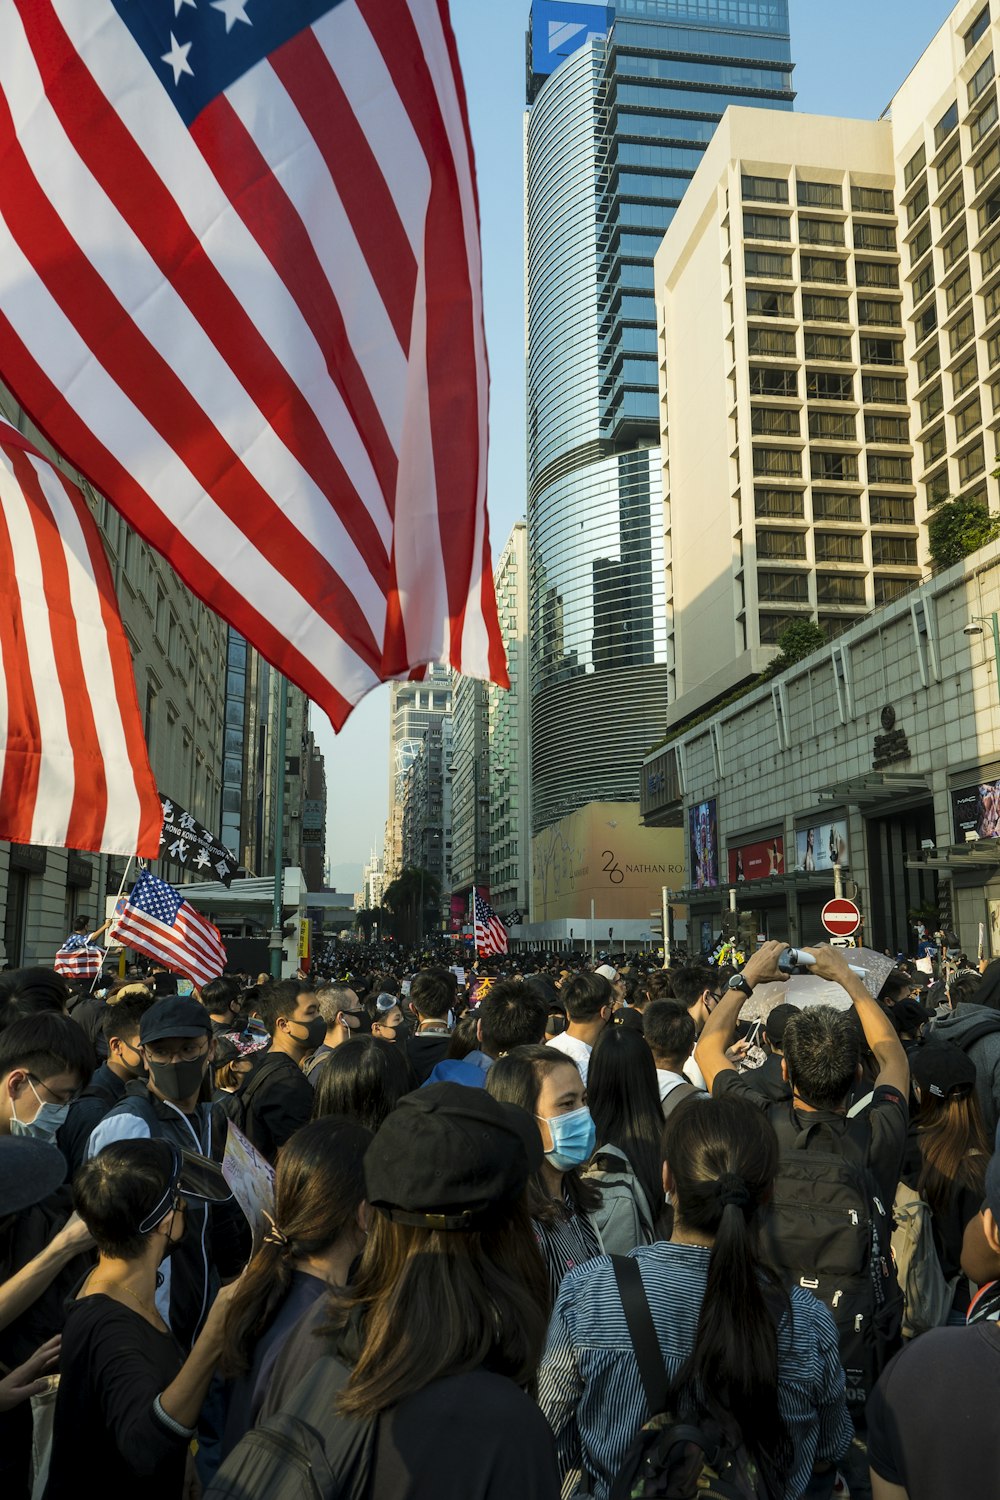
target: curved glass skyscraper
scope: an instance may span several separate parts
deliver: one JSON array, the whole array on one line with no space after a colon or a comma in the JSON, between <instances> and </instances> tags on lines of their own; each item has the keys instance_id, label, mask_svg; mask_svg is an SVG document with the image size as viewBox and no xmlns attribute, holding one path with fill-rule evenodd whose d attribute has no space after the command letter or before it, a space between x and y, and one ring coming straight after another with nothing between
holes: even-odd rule
<instances>
[{"instance_id":1,"label":"curved glass skyscraper","mask_svg":"<svg viewBox=\"0 0 1000 1500\"><path fill-rule=\"evenodd\" d=\"M528 499L533 833L591 801L636 800L642 755L665 731L667 684L662 492L658 443L657 343L652 273L652 258L722 113L730 102L792 108L787 0L618 0L608 7L569 0L533 0L530 22L526 150Z\"/></svg>"}]
</instances>

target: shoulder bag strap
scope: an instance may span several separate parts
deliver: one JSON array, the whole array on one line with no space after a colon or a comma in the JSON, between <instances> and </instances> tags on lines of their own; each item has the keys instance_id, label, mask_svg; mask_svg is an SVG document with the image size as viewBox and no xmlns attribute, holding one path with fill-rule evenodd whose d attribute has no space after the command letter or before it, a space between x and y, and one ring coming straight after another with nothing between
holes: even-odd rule
<instances>
[{"instance_id":1,"label":"shoulder bag strap","mask_svg":"<svg viewBox=\"0 0 1000 1500\"><path fill-rule=\"evenodd\" d=\"M638 1264L633 1257L611 1256L611 1261L646 1399L649 1417L662 1412L666 1404L670 1386Z\"/></svg>"}]
</instances>

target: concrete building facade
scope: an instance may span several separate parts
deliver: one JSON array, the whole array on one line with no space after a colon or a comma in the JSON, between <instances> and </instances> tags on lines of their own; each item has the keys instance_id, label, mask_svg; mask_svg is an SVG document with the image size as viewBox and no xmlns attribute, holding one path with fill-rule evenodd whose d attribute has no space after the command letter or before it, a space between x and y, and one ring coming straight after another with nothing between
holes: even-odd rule
<instances>
[{"instance_id":1,"label":"concrete building facade","mask_svg":"<svg viewBox=\"0 0 1000 1500\"><path fill-rule=\"evenodd\" d=\"M403 845L403 809L407 773L416 758L426 730L444 717L450 717L452 709L452 674L450 668L435 663L428 668L423 680L392 682L390 690L389 798L383 852L387 882L393 880L405 864ZM450 858L450 832L447 852Z\"/></svg>"},{"instance_id":2,"label":"concrete building facade","mask_svg":"<svg viewBox=\"0 0 1000 1500\"><path fill-rule=\"evenodd\" d=\"M530 914L531 874L530 800L531 792L528 716L528 586L527 527L524 521L516 522L495 567L494 578L500 624L510 675L510 691L504 691L491 684L487 689L488 736L490 762L488 819L489 879L492 906L503 917L519 912L527 923Z\"/></svg>"},{"instance_id":3,"label":"concrete building facade","mask_svg":"<svg viewBox=\"0 0 1000 1500\"><path fill-rule=\"evenodd\" d=\"M489 737L487 684L476 679L455 674L453 694L451 779L452 812L451 871L450 889L453 900L468 903L473 887L487 893L490 879L490 816L491 752Z\"/></svg>"}]
</instances>

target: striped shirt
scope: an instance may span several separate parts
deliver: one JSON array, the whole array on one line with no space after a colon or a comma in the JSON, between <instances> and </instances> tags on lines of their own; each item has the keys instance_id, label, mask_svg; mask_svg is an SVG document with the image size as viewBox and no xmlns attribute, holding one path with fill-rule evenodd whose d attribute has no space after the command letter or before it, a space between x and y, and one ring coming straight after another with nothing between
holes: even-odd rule
<instances>
[{"instance_id":1,"label":"striped shirt","mask_svg":"<svg viewBox=\"0 0 1000 1500\"><path fill-rule=\"evenodd\" d=\"M566 1276L557 1298L539 1376L539 1403L555 1434L561 1476L565 1477L582 1468L591 1477L595 1500L606 1500L630 1442L647 1417L645 1398L610 1260L603 1256ZM844 1400L845 1385L835 1326L828 1310L809 1293L797 1287L791 1291L792 1319L784 1318L779 1333L779 1408L794 1446L794 1459L784 1494L786 1500L800 1500L817 1460L837 1460L848 1450L854 1433ZM631 1252L638 1263L668 1373L674 1379L693 1350L711 1253L707 1248L660 1242Z\"/></svg>"},{"instance_id":2,"label":"striped shirt","mask_svg":"<svg viewBox=\"0 0 1000 1500\"><path fill-rule=\"evenodd\" d=\"M577 1212L564 1188L563 1200L565 1215L549 1222L533 1221L536 1238L548 1271L551 1293L554 1300L564 1278L569 1272L583 1263L603 1254L603 1247L598 1231L586 1215Z\"/></svg>"}]
</instances>

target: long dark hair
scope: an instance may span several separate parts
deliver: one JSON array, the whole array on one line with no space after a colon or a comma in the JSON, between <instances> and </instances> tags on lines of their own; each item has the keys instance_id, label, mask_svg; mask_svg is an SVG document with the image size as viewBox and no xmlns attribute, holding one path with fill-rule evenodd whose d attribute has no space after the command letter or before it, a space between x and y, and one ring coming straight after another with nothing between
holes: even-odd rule
<instances>
[{"instance_id":1,"label":"long dark hair","mask_svg":"<svg viewBox=\"0 0 1000 1500\"><path fill-rule=\"evenodd\" d=\"M545 1341L550 1305L547 1273L535 1239L526 1200L523 1196L494 1228L478 1232L442 1231L396 1223L375 1211L357 1280L350 1294L333 1295L334 1326L356 1306L364 1307L364 1347L337 1405L345 1415L373 1416L435 1381L486 1367L528 1387L533 1383Z\"/></svg>"},{"instance_id":2,"label":"long dark hair","mask_svg":"<svg viewBox=\"0 0 1000 1500\"><path fill-rule=\"evenodd\" d=\"M984 1195L985 1175L991 1152L980 1104L975 1092L959 1099L941 1099L922 1088L920 1105L915 1124L922 1162L917 1184L918 1190L935 1214L946 1214L956 1189L966 1188L980 1197Z\"/></svg>"},{"instance_id":3,"label":"long dark hair","mask_svg":"<svg viewBox=\"0 0 1000 1500\"><path fill-rule=\"evenodd\" d=\"M642 1034L623 1027L606 1027L594 1047L589 1064L587 1089L590 1108L596 1126L598 1155L602 1146L615 1146L625 1154L646 1195L651 1217L655 1222L664 1207L661 1145L663 1118L652 1053Z\"/></svg>"},{"instance_id":4,"label":"long dark hair","mask_svg":"<svg viewBox=\"0 0 1000 1500\"><path fill-rule=\"evenodd\" d=\"M222 1371L230 1378L245 1373L251 1366L256 1345L273 1322L288 1293L297 1258L327 1253L340 1237L355 1224L358 1209L365 1196L362 1159L372 1138L371 1132L352 1121L326 1118L311 1122L294 1133L278 1154L276 1168L274 1229L252 1257L226 1314Z\"/></svg>"},{"instance_id":5,"label":"long dark hair","mask_svg":"<svg viewBox=\"0 0 1000 1500\"><path fill-rule=\"evenodd\" d=\"M770 1197L778 1164L778 1143L772 1126L752 1104L731 1097L687 1100L670 1116L664 1131L664 1152L672 1180L677 1226L713 1238L706 1288L698 1320L695 1347L674 1383L673 1396L680 1410L704 1410L735 1440L741 1440L758 1463L770 1496L782 1496L793 1447L778 1407L778 1320L789 1304L777 1277L757 1258L757 1212Z\"/></svg>"},{"instance_id":6,"label":"long dark hair","mask_svg":"<svg viewBox=\"0 0 1000 1500\"><path fill-rule=\"evenodd\" d=\"M516 1048L494 1063L487 1074L487 1091L500 1102L517 1104L535 1119L544 1075L557 1066L576 1066L568 1056L555 1048L540 1044ZM584 1179L579 1169L572 1169L563 1175L564 1188L576 1212L589 1214L600 1207L600 1193L594 1184ZM540 1174L536 1174L529 1180L528 1197L532 1217L543 1225L565 1218L564 1207L549 1196Z\"/></svg>"},{"instance_id":7,"label":"long dark hair","mask_svg":"<svg viewBox=\"0 0 1000 1500\"><path fill-rule=\"evenodd\" d=\"M351 1118L374 1133L402 1097L414 1088L416 1083L403 1046L367 1034L334 1049L319 1065L314 1075L315 1089L312 1117L314 1121L329 1116Z\"/></svg>"}]
</instances>

